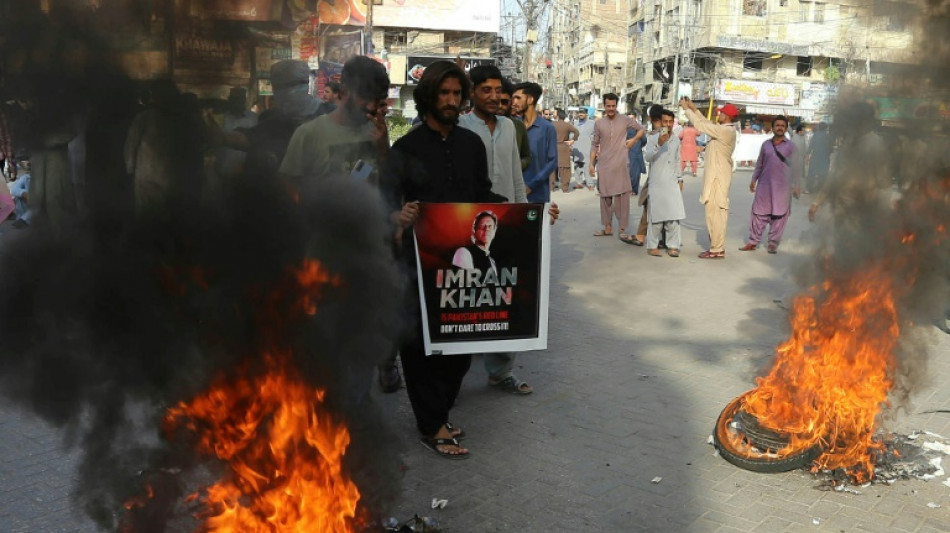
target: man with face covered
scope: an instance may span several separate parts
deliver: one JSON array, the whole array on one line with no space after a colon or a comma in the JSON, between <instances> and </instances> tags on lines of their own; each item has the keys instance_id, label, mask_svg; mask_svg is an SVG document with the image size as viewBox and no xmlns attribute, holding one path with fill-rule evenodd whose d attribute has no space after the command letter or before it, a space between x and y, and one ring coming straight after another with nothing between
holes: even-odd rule
<instances>
[{"instance_id":1,"label":"man with face covered","mask_svg":"<svg viewBox=\"0 0 950 533\"><path fill-rule=\"evenodd\" d=\"M378 185L379 171L388 150L388 138L384 112L389 84L388 76L382 64L366 56L356 56L345 62L342 73L340 99L336 108L329 114L320 116L298 127L294 133L280 167L279 173L300 182L305 179L332 176L340 177L349 176L355 179L366 179Z\"/></svg>"}]
</instances>

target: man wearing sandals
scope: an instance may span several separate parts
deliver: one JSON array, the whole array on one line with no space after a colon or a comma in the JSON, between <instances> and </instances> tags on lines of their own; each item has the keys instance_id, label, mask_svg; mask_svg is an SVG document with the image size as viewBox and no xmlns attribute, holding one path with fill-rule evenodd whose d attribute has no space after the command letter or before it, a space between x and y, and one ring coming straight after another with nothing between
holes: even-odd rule
<instances>
[{"instance_id":1,"label":"man wearing sandals","mask_svg":"<svg viewBox=\"0 0 950 533\"><path fill-rule=\"evenodd\" d=\"M404 257L411 280L409 294L418 294L411 229L419 213L418 202L469 202L488 203L506 201L504 197L492 192L485 146L477 134L457 126L461 104L469 97L470 83L464 71L452 61L438 61L428 66L414 92L415 107L424 118L420 125L396 141L390 154L385 184L388 199L396 206L401 206L397 223L408 232L402 239ZM466 459L469 453L458 441L465 433L449 422L449 414L471 363L471 355L426 355L423 342L421 310L416 299L410 301L413 321L400 350L406 387L423 446L442 457L450 459ZM558 216L557 206L552 204L550 211L553 220Z\"/></svg>"},{"instance_id":2,"label":"man wearing sandals","mask_svg":"<svg viewBox=\"0 0 950 533\"><path fill-rule=\"evenodd\" d=\"M483 65L472 68L468 74L473 87L472 102L474 111L459 118L459 126L470 130L478 134L486 148L488 166L492 183L492 192L506 197L509 202L523 203L527 201L514 121L500 115L499 102L504 94L502 74L496 66ZM489 385L514 394L529 394L534 391L527 383L518 381L512 374L515 363L515 354L504 353L485 353L484 366L489 375ZM478 226L485 223L497 224L497 219L493 215L485 220L478 219L473 226L473 242L483 247L488 257L488 248L494 235L494 227L486 243L484 230ZM459 266L466 268L481 268L465 266L472 263L472 258L478 258L477 249L470 248L471 254ZM480 239L484 245L478 244Z\"/></svg>"},{"instance_id":3,"label":"man wearing sandals","mask_svg":"<svg viewBox=\"0 0 950 533\"><path fill-rule=\"evenodd\" d=\"M680 159L680 139L673 129L675 114L671 111L664 109L661 113L660 130L648 136L646 147L644 151L644 160L650 164L648 181L650 193L650 199L647 205L649 224L647 232L647 251L649 255L660 257L659 244L661 236L665 230L668 256L678 257L681 244L680 221L686 217L682 197L683 180Z\"/></svg>"},{"instance_id":4,"label":"man wearing sandals","mask_svg":"<svg viewBox=\"0 0 950 533\"><path fill-rule=\"evenodd\" d=\"M604 229L595 232L594 236L612 236L612 222L616 217L619 228L619 238L625 242L632 242L634 238L626 233L626 228L629 221L630 199L632 188L629 172L629 149L644 136L645 131L639 123L631 117L617 113L617 107L619 99L616 94L610 93L604 95L604 116L595 122L591 150L589 175L593 178L596 170L602 224ZM630 127L638 131L632 138L627 139L627 131Z\"/></svg>"},{"instance_id":5,"label":"man wearing sandals","mask_svg":"<svg viewBox=\"0 0 950 533\"><path fill-rule=\"evenodd\" d=\"M739 112L735 105L727 104L719 108L716 124L707 119L687 97L680 100L680 106L684 109L688 119L700 132L707 135L710 139L706 146L703 190L699 200L705 207L705 217L710 239L710 248L699 255L700 259L723 259L725 255L725 237L729 206L729 188L731 183L733 166L732 155L735 149L737 136L733 122L738 116Z\"/></svg>"}]
</instances>

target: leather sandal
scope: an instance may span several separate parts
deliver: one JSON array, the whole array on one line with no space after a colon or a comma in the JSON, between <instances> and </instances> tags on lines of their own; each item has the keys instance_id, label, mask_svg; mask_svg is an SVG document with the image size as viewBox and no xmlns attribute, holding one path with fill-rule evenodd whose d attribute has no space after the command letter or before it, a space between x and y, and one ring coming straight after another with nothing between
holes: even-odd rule
<instances>
[{"instance_id":1,"label":"leather sandal","mask_svg":"<svg viewBox=\"0 0 950 533\"><path fill-rule=\"evenodd\" d=\"M725 252L714 252L707 250L697 256L701 259L724 259L725 255Z\"/></svg>"}]
</instances>

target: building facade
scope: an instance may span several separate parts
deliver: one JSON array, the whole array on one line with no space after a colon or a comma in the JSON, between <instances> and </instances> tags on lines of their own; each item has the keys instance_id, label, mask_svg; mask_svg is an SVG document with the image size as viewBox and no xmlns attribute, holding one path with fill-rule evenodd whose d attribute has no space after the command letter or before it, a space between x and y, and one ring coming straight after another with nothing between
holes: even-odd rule
<instances>
[{"instance_id":1,"label":"building facade","mask_svg":"<svg viewBox=\"0 0 950 533\"><path fill-rule=\"evenodd\" d=\"M872 88L900 76L907 66L915 63L913 4L865 0L843 0L831 2L804 0L633 0L629 7L631 51L626 93L633 106L654 103L673 105L680 95L699 101L724 100L744 105L748 114L784 114L810 121L826 119L841 83Z\"/></svg>"}]
</instances>

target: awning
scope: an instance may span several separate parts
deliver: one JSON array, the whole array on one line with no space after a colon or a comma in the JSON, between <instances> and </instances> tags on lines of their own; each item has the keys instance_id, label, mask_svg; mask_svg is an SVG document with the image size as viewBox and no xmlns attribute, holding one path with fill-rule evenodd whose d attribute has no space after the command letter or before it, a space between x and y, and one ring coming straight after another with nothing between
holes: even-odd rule
<instances>
[{"instance_id":1,"label":"awning","mask_svg":"<svg viewBox=\"0 0 950 533\"><path fill-rule=\"evenodd\" d=\"M782 115L802 118L803 120L810 121L814 120L816 110L810 109L805 109L795 106L772 105L754 104L745 104L745 112L750 114Z\"/></svg>"}]
</instances>

